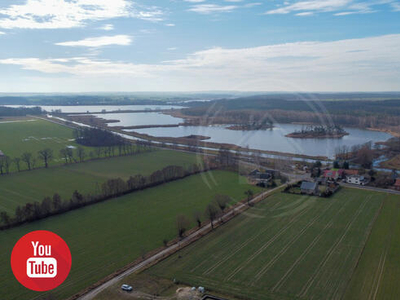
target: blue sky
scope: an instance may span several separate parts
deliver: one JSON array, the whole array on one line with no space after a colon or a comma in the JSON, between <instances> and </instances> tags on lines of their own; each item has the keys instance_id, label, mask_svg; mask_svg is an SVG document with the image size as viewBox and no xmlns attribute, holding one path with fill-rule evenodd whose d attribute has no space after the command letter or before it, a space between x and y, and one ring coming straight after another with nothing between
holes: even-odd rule
<instances>
[{"instance_id":1,"label":"blue sky","mask_svg":"<svg viewBox=\"0 0 400 300\"><path fill-rule=\"evenodd\" d=\"M0 92L80 92L113 91L201 91L224 90L259 91L400 91L400 0L375 0L371 1L337 0L280 1L276 0L162 0L1 0L0 8Z\"/></svg>"}]
</instances>

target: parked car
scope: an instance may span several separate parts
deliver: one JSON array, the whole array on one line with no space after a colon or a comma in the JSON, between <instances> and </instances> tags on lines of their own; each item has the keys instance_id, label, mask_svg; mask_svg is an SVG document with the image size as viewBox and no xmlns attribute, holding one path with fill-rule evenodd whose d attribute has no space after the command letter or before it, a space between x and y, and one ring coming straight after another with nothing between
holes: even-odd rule
<instances>
[{"instance_id":1,"label":"parked car","mask_svg":"<svg viewBox=\"0 0 400 300\"><path fill-rule=\"evenodd\" d=\"M122 290L127 291L132 291L133 290L132 286L125 284L124 283L121 287Z\"/></svg>"}]
</instances>

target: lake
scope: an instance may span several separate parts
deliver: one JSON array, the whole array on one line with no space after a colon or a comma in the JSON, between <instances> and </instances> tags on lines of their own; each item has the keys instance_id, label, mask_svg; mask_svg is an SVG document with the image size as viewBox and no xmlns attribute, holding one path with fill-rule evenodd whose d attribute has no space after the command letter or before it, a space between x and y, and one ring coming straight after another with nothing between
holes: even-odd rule
<instances>
[{"instance_id":1,"label":"lake","mask_svg":"<svg viewBox=\"0 0 400 300\"><path fill-rule=\"evenodd\" d=\"M108 125L109 127L122 126L132 126L155 125L169 125L171 124L176 125L184 121L183 119L172 117L172 116L156 112L144 112L142 113L118 113L96 114L91 114L94 116L108 120L118 120L121 122L115 123L109 123Z\"/></svg>"},{"instance_id":2,"label":"lake","mask_svg":"<svg viewBox=\"0 0 400 300\"><path fill-rule=\"evenodd\" d=\"M134 130L133 131L159 137L179 137L191 135L201 135L211 137L206 141L233 144L244 147L248 146L253 149L283 152L297 154L302 154L314 156L326 156L330 158L334 158L336 148L343 145L352 146L365 143L369 141L375 142L384 141L392 137L391 135L386 133L359 129L351 128L344 128L350 134L339 139L297 139L284 137L286 134L302 129L302 125L288 124L275 124L275 128L266 130L244 131L229 130L225 128L227 126L188 126L157 128L150 128Z\"/></svg>"}]
</instances>

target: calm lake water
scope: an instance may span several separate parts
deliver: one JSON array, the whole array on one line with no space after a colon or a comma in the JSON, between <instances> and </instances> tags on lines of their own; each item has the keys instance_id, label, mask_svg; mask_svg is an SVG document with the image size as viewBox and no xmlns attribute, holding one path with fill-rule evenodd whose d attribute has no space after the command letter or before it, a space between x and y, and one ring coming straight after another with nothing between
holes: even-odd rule
<instances>
[{"instance_id":1,"label":"calm lake water","mask_svg":"<svg viewBox=\"0 0 400 300\"><path fill-rule=\"evenodd\" d=\"M85 106L56 106L36 105L38 106L33 105L27 105L23 107L35 107L39 106L40 107L48 112L56 110L60 110L64 113L71 113L100 112L104 110L107 111L130 110L134 111L149 110L156 110L163 109L167 110L172 109L180 109L184 106L161 105L163 106L157 105L120 105L116 106L112 105L107 105L99 106L101 105ZM21 105L4 105L7 107L21 107Z\"/></svg>"},{"instance_id":2,"label":"calm lake water","mask_svg":"<svg viewBox=\"0 0 400 300\"><path fill-rule=\"evenodd\" d=\"M274 128L269 130L247 131L239 131L229 130L225 128L227 126L203 126L151 128L136 130L137 132L159 137L179 137L191 135L202 135L211 137L208 141L219 143L226 143L238 145L244 147L248 146L253 149L265 150L316 156L326 156L333 159L335 152L335 148L344 145L351 146L365 143L369 141L375 142L384 141L392 137L391 135L386 133L350 128L345 128L349 135L339 139L296 139L284 137L285 135L294 131L302 129L302 125L288 124L275 124ZM121 120L117 123L110 123L109 126L131 126L156 125L179 124L185 120L156 112L146 112L144 113L127 113L95 114L96 116L110 120ZM103 106L95 105L93 106L40 106L44 109L48 111L59 109L66 113L88 112L98 112L104 109L107 111L126 110L133 110L178 109L183 107L179 106L168 105L164 106L148 105L133 105ZM10 107L18 107L21 105L6 105Z\"/></svg>"},{"instance_id":3,"label":"calm lake water","mask_svg":"<svg viewBox=\"0 0 400 300\"><path fill-rule=\"evenodd\" d=\"M302 129L302 125L286 124L275 124L274 129L251 131L241 131L229 130L225 128L227 126L198 126L162 128L151 128L135 130L137 132L159 137L179 137L191 135L202 135L212 137L206 141L235 144L244 147L248 146L253 149L275 151L298 154L303 154L315 156L326 156L333 159L336 147L344 145L350 146L361 144L370 141L374 142L384 141L392 137L390 134L379 132L350 128L345 128L349 135L339 139L296 139L284 137L285 135L294 131Z\"/></svg>"},{"instance_id":4,"label":"calm lake water","mask_svg":"<svg viewBox=\"0 0 400 300\"><path fill-rule=\"evenodd\" d=\"M178 124L184 121L183 119L177 118L167 115L161 113L153 112L147 112L143 113L120 113L98 114L92 114L94 116L108 120L118 120L121 122L115 123L109 123L109 127L118 126L131 126L154 125L159 125Z\"/></svg>"}]
</instances>

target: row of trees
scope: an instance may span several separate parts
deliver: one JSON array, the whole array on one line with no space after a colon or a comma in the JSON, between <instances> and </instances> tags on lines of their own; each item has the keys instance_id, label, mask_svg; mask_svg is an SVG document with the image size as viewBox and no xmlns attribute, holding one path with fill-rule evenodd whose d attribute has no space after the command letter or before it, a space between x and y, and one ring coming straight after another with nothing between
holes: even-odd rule
<instances>
[{"instance_id":1,"label":"row of trees","mask_svg":"<svg viewBox=\"0 0 400 300\"><path fill-rule=\"evenodd\" d=\"M212 229L214 229L214 221L220 218L220 221L223 222L223 216L229 204L232 200L230 196L221 194L216 194L214 198L206 207L204 212L199 211L197 210L193 212L193 219L197 224L198 228L200 228L205 220L209 220ZM184 215L177 215L176 221L178 237L183 238L185 232L189 229L191 224L191 220ZM247 196L247 202L250 207L252 198L253 200L254 193L251 189L248 190L243 193ZM165 246L167 244L164 242Z\"/></svg>"},{"instance_id":2,"label":"row of trees","mask_svg":"<svg viewBox=\"0 0 400 300\"><path fill-rule=\"evenodd\" d=\"M150 145L144 142L138 142L138 144L134 145L130 143L120 144L118 146L96 147L93 151L87 152L86 148L80 147L75 148L71 147L63 148L59 150L59 158L63 160L65 164L82 162L88 159L90 160L103 157L108 157L132 155L144 152L153 151ZM19 173L25 166L25 170L32 170L38 167L38 161L42 162L41 166L48 168L50 162L55 158L54 151L48 147L37 152L36 156L31 152L25 152L19 157L11 158L8 156L0 156L0 175L9 174L13 165Z\"/></svg>"},{"instance_id":3,"label":"row of trees","mask_svg":"<svg viewBox=\"0 0 400 300\"><path fill-rule=\"evenodd\" d=\"M41 160L46 168L48 167L48 163L53 157L53 149L47 148L37 152L36 158L31 152L25 152L19 157L13 158L13 159L8 156L4 156L0 157L0 173L1 175L5 174L9 174L12 167L14 164L19 173L21 170L21 164L25 164L27 170L31 170L35 168L37 164L37 158Z\"/></svg>"},{"instance_id":4,"label":"row of trees","mask_svg":"<svg viewBox=\"0 0 400 300\"><path fill-rule=\"evenodd\" d=\"M0 220L3 224L0 229L4 229L16 226L26 222L30 222L45 218L49 216L59 214L85 206L100 202L140 190L158 185L175 180L183 178L187 176L210 170L210 165L205 166L194 164L186 168L179 166L168 166L162 169L154 172L148 176L138 175L132 176L126 181L120 178L110 179L105 182L101 185L101 190L94 194L84 195L75 190L71 198L63 201L57 193L50 197L46 197L40 202L27 203L23 206L17 206L14 217L9 216L7 212L0 212Z\"/></svg>"},{"instance_id":5,"label":"row of trees","mask_svg":"<svg viewBox=\"0 0 400 300\"><path fill-rule=\"evenodd\" d=\"M212 229L214 228L214 222L219 216L222 222L222 217L231 199L228 195L217 194L214 198L206 207L204 212L197 210L193 212L193 220L198 224L196 225L200 228L205 220L210 220ZM189 218L184 215L177 215L176 221L178 237L183 239L184 234L190 227L192 222Z\"/></svg>"}]
</instances>

